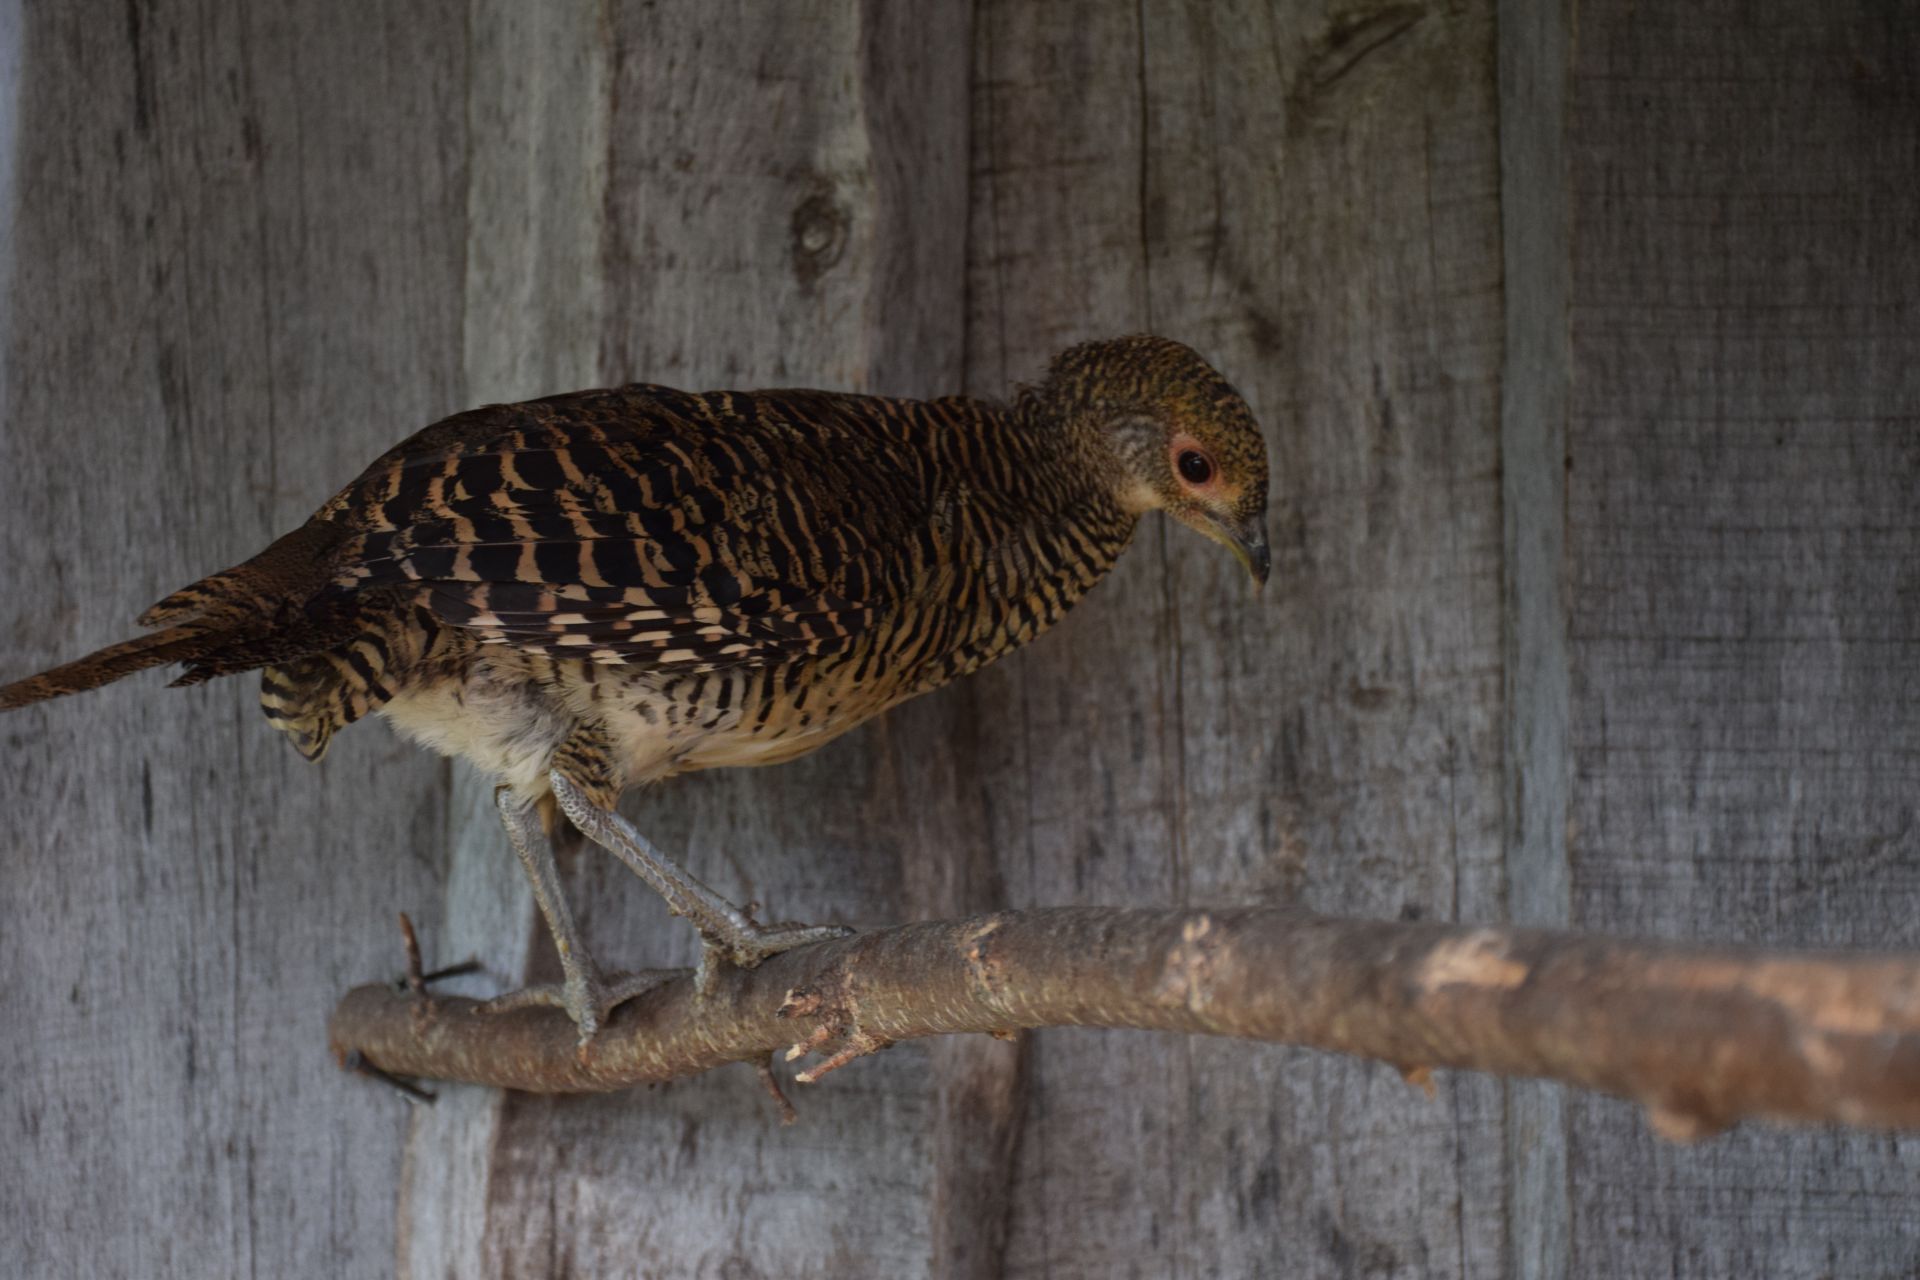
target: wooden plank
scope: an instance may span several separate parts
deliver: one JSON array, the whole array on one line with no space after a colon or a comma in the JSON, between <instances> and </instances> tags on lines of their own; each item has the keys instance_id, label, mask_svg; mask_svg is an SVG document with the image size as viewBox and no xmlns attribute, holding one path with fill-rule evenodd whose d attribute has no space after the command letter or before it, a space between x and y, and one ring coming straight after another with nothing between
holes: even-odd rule
<instances>
[{"instance_id":1,"label":"wooden plank","mask_svg":"<svg viewBox=\"0 0 1920 1280\"><path fill-rule=\"evenodd\" d=\"M344 21L313 5L257 3L200 6L32 5L19 28L13 209L0 460L12 482L0 513L0 563L8 564L0 662L10 676L131 633L133 615L164 591L249 554L294 523L401 432L457 405L463 144L461 11L449 5ZM0 1053L8 1100L0 1134L0 1224L9 1273L38 1276L304 1274L322 1257L334 1275L389 1273L401 1120L392 1099L339 1072L318 1046L337 992L396 962L393 904L430 902L442 876L444 769L376 730L346 735L322 769L309 769L262 724L247 680L169 694L156 676L7 717L0 795L11 829L0 865L0 1015L13 1030Z\"/></svg>"},{"instance_id":2,"label":"wooden plank","mask_svg":"<svg viewBox=\"0 0 1920 1280\"><path fill-rule=\"evenodd\" d=\"M465 178L464 404L510 401L605 383L598 362L604 317L602 252L611 74L603 6L596 0L569 0L532 5L496 0L469 6L466 39L469 59L468 120L473 138ZM497 1090L447 1087L434 1107L414 1110L400 1187L396 1251L400 1274L420 1277L481 1276L491 1271L485 1252L494 1160L506 1098ZM454 769L449 825L451 863L444 893L444 928L424 943L442 961L476 956L486 965L484 974L446 988L486 996L524 983L531 957L550 947L518 859L508 850L487 779L460 763Z\"/></svg>"},{"instance_id":3,"label":"wooden plank","mask_svg":"<svg viewBox=\"0 0 1920 1280\"><path fill-rule=\"evenodd\" d=\"M1014 381L1038 378L1046 357L1075 340L1149 328L1141 260L1139 28L1133 7L1090 5L1018 6L988 0L978 8L973 115L973 217L969 243L969 391L998 395ZM1178 900L1176 869L1164 856L1174 840L1177 777L1166 747L1172 673L1163 598L1142 547L1136 546L1086 602L1047 637L959 687L981 725L992 836L1012 906L1093 901L1167 904ZM1175 1039L1048 1032L1033 1037L1004 1275L1170 1275L1171 1226L1180 1222L1176 1123L1168 1114L1182 1087Z\"/></svg>"},{"instance_id":4,"label":"wooden plank","mask_svg":"<svg viewBox=\"0 0 1920 1280\"><path fill-rule=\"evenodd\" d=\"M1571 696L1565 590L1566 430L1571 362L1568 331L1570 236L1565 145L1570 46L1567 5L1503 0L1499 8L1501 188L1505 353L1501 377L1501 462L1505 579L1505 833L1508 919L1527 926L1566 927L1570 918L1568 715ZM1532 1280L1556 1280L1569 1274L1569 1197L1566 1099L1563 1087L1538 1080L1507 1084L1508 1255L1513 1274Z\"/></svg>"},{"instance_id":5,"label":"wooden plank","mask_svg":"<svg viewBox=\"0 0 1920 1280\"><path fill-rule=\"evenodd\" d=\"M1254 6L984 6L976 83L971 384L983 390L1035 372L1044 354L1074 337L1147 327L1195 342L1236 379L1266 423L1275 463L1276 580L1261 603L1218 549L1154 524L1108 583L1053 635L970 686L1008 761L991 778L995 829L1016 903L1299 900L1324 911L1494 917L1501 903L1501 536L1498 499L1499 228L1491 5L1443 13L1388 6L1353 17ZM1480 1276L1500 1269L1505 1215L1500 1092L1480 1081L1447 1081L1438 1107L1381 1068L1235 1044L1056 1031L1038 1038L1009 1249L1010 1275L1334 1274L1358 1269Z\"/></svg>"},{"instance_id":6,"label":"wooden plank","mask_svg":"<svg viewBox=\"0 0 1920 1280\"><path fill-rule=\"evenodd\" d=\"M697 387L799 383L932 394L958 386L964 309L966 67L964 6L732 5L678 12L670 23L639 7L614 8L608 29L610 166L597 246L605 318L598 347L601 372ZM940 1187L967 1188L939 1171L944 1114L948 1168L960 1164L944 1084L930 1081L925 1047L904 1047L797 1094L803 1122L785 1130L744 1067L645 1094L602 1099L505 1099L497 1117L479 1257L508 1273L909 1275L926 1273L940 1237L927 1218ZM764 903L767 914L821 921L897 920L914 903L968 891L932 869L954 853L956 830L936 827L938 814L971 812L976 803L961 770L941 767L943 713L917 711L778 769L690 776L632 800L629 811L645 832L722 892ZM587 852L568 871L575 902L595 953L614 965L690 963L693 934L613 859ZM551 963L544 941L534 948L535 969ZM954 1090L973 1077L948 1071Z\"/></svg>"},{"instance_id":7,"label":"wooden plank","mask_svg":"<svg viewBox=\"0 0 1920 1280\"><path fill-rule=\"evenodd\" d=\"M1915 362L1912 296L1920 271L1920 14L1900 5L1647 6L1604 0L1580 6L1569 148L1574 235L1568 530L1571 583L1574 916L1581 925L1662 936L1865 946L1915 946L1920 843L1914 798L1920 771L1920 531L1920 362ZM1743 1133L1687 1150L1658 1143L1618 1105L1581 1097L1572 1103L1573 1268L1578 1274L1909 1275L1920 1269L1920 1149L1911 1138Z\"/></svg>"},{"instance_id":8,"label":"wooden plank","mask_svg":"<svg viewBox=\"0 0 1920 1280\"><path fill-rule=\"evenodd\" d=\"M1088 606L1033 651L793 767L677 783L633 812L721 887L813 919L891 919L1008 902L1302 900L1319 910L1549 919L1672 935L1911 946L1913 811L1920 404L1909 329L1918 121L1913 18L1881 7L1776 11L1761 25L1604 2L1581 9L1570 146L1574 237L1554 249L1554 118L1514 82L1557 37L1509 22L1497 152L1490 0L1444 11L986 5L969 114L964 7L720 6L693 23L591 4L414 9L372 32L287 3L217 8L201 22L155 8L0 11L4 129L0 466L20 479L0 520L9 597L35 602L3 620L9 672L118 636L148 598L255 548L396 435L466 402L631 375L702 384L802 381L910 392L1003 389L1068 340L1133 327L1185 336L1230 370L1267 421L1276 460L1276 584L1257 606L1216 550L1156 526ZM414 907L437 955L482 951L501 981L549 962L478 783L363 729L316 773L270 744L243 683L163 696L154 679L9 718L0 793L20 830L0 868L0 1013L28 1028L0 1061L19 1098L0 1134L0 1234L31 1274L387 1272L401 1180L404 1269L944 1274L1281 1272L1902 1274L1920 1261L1911 1140L1752 1134L1677 1152L1615 1105L1583 1098L1556 1115L1553 1096L1447 1079L1437 1109L1382 1069L1248 1046L1079 1034L896 1051L803 1096L804 1127L781 1132L742 1072L633 1098L546 1103L461 1090L415 1127L402 1174L392 1109L306 1053L334 993L392 956L391 906ZM625 872L591 856L573 870L592 939L612 962L685 961L690 939ZM1571 358L1570 481L1557 497L1553 360ZM1571 353L1553 348L1555 253L1572 252ZM1550 599L1562 500L1573 576L1564 606ZM1572 762L1571 855L1551 786ZM1569 610L1571 657L1553 656L1556 609Z\"/></svg>"}]
</instances>

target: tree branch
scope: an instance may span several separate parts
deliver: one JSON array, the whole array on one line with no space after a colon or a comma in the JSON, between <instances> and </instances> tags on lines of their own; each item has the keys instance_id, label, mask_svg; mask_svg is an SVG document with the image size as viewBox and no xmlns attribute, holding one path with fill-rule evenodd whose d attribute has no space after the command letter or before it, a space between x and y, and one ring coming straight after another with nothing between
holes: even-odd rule
<instances>
[{"instance_id":1,"label":"tree branch","mask_svg":"<svg viewBox=\"0 0 1920 1280\"><path fill-rule=\"evenodd\" d=\"M471 999L435 996L406 984L361 986L344 997L330 1021L331 1046L391 1072L546 1092L602 1091L677 1078L795 1046L827 1056L802 1082L903 1038L1077 1024L1227 1035L1307 1046L1387 1061L1423 1084L1430 1066L1549 1078L1638 1100L1666 1137L1696 1139L1745 1118L1877 1128L1920 1128L1920 955L1707 949L1539 931L1324 919L1275 908L1196 911L1076 908L1029 911L881 929L780 954L753 971L724 970L703 1002L682 974L619 1008L588 1050L577 1051L573 1025L555 1009L479 1015Z\"/></svg>"}]
</instances>

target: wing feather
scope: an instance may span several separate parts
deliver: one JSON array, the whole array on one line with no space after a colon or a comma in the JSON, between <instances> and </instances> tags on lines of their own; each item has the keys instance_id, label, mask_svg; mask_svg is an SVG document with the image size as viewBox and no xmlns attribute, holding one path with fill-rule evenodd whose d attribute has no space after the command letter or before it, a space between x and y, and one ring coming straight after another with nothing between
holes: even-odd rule
<instances>
[{"instance_id":1,"label":"wing feather","mask_svg":"<svg viewBox=\"0 0 1920 1280\"><path fill-rule=\"evenodd\" d=\"M814 392L692 395L643 386L476 412L499 415L492 432L472 421L426 448L397 450L363 477L364 500L337 504L343 513L360 513L354 545L338 562L341 589L397 588L443 623L472 631L480 640L561 656L693 670L767 663L843 651L940 573L928 479L864 405Z\"/></svg>"}]
</instances>

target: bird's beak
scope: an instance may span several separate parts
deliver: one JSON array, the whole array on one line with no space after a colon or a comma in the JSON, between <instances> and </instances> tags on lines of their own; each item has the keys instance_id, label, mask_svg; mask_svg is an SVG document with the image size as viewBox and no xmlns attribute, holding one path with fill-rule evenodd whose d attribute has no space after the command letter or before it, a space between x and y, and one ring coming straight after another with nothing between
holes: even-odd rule
<instances>
[{"instance_id":1,"label":"bird's beak","mask_svg":"<svg viewBox=\"0 0 1920 1280\"><path fill-rule=\"evenodd\" d=\"M1253 580L1256 593L1264 586L1270 573L1270 551L1263 518L1256 517L1245 521L1219 523L1224 540Z\"/></svg>"}]
</instances>

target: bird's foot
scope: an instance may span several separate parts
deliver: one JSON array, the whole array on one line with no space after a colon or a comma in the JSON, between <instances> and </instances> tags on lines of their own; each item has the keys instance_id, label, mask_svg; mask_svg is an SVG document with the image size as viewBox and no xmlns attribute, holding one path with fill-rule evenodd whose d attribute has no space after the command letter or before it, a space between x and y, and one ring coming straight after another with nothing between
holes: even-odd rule
<instances>
[{"instance_id":1,"label":"bird's foot","mask_svg":"<svg viewBox=\"0 0 1920 1280\"><path fill-rule=\"evenodd\" d=\"M770 957L801 946L851 936L856 930L843 926L812 926L786 922L767 925L757 924L745 910L731 908L726 914L695 921L702 938L702 957L695 974L695 995L703 1000L710 995L720 973L729 967L752 969Z\"/></svg>"},{"instance_id":2,"label":"bird's foot","mask_svg":"<svg viewBox=\"0 0 1920 1280\"><path fill-rule=\"evenodd\" d=\"M629 822L610 810L596 807L585 791L558 768L549 777L552 793L567 818L589 839L615 854L660 894L673 914L686 918L696 927L703 941L703 957L695 978L698 995L709 995L718 970L727 965L751 969L770 956L807 944L846 936L853 931L837 926L809 926L786 923L763 926L752 919L749 911L733 904L654 848Z\"/></svg>"},{"instance_id":3,"label":"bird's foot","mask_svg":"<svg viewBox=\"0 0 1920 1280\"><path fill-rule=\"evenodd\" d=\"M576 973L563 982L536 984L497 996L477 1006L478 1013L494 1014L532 1007L556 1007L564 1010L576 1025L580 1047L584 1049L598 1033L616 1007L685 972L668 970L644 970L639 972L610 974L604 977L583 971Z\"/></svg>"}]
</instances>

